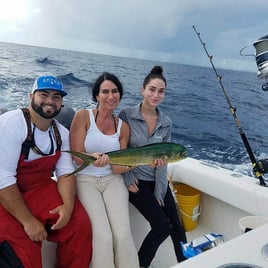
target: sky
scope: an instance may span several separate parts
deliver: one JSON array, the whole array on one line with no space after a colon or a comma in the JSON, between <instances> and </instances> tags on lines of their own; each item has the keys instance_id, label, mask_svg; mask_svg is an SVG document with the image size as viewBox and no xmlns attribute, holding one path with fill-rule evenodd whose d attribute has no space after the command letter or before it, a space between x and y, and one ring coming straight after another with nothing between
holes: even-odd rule
<instances>
[{"instance_id":1,"label":"sky","mask_svg":"<svg viewBox=\"0 0 268 268\"><path fill-rule=\"evenodd\" d=\"M255 41L268 34L268 7L267 0L171 0L51 0L0 0L0 42L7 42L80 51L109 55L119 56L201 66L210 66L209 60L193 28L195 26L207 48L209 54L213 56L214 65L218 68L257 72L255 49L253 45ZM240 56L240 49L243 55L251 56Z\"/></svg>"}]
</instances>

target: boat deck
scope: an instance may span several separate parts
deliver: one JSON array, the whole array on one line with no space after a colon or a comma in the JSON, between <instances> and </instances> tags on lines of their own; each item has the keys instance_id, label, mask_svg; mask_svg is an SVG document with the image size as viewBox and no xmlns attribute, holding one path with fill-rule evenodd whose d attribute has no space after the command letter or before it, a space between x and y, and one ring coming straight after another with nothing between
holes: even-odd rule
<instances>
[{"instance_id":1,"label":"boat deck","mask_svg":"<svg viewBox=\"0 0 268 268\"><path fill-rule=\"evenodd\" d=\"M170 237L163 242L158 250L156 255L149 268L168 268L173 266L177 264L177 261L174 253L172 241L171 241ZM193 239L193 234L191 233L187 233L187 240L190 241ZM206 229L202 232L203 233L194 237L196 237L200 236L204 234L209 233Z\"/></svg>"},{"instance_id":2,"label":"boat deck","mask_svg":"<svg viewBox=\"0 0 268 268\"><path fill-rule=\"evenodd\" d=\"M149 268L168 268L173 266L177 264L177 262L174 251L172 242L169 236L161 245L158 250L155 257L152 262ZM139 248L145 236L147 231L149 230L149 226L147 222L139 212L130 204L130 219L132 223L132 230L135 234L134 239L136 246ZM202 226L198 226L200 227L190 232L186 232L187 241L191 241L195 238L211 232L211 230L207 230L200 228ZM145 225L148 228L144 228Z\"/></svg>"},{"instance_id":3,"label":"boat deck","mask_svg":"<svg viewBox=\"0 0 268 268\"><path fill-rule=\"evenodd\" d=\"M151 268L167 268L172 266L176 264L177 263L172 245L171 239L169 238L164 241L164 242L160 247L157 252L157 253L150 267Z\"/></svg>"}]
</instances>

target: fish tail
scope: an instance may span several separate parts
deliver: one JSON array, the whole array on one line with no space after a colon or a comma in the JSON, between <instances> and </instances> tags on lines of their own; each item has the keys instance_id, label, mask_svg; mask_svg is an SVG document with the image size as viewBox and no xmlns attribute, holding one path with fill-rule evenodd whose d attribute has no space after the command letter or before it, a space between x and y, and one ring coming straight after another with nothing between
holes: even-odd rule
<instances>
[{"instance_id":1,"label":"fish tail","mask_svg":"<svg viewBox=\"0 0 268 268\"><path fill-rule=\"evenodd\" d=\"M69 176L74 175L82 170L87 167L90 163L85 161L85 162L76 169L71 173L66 176Z\"/></svg>"},{"instance_id":2,"label":"fish tail","mask_svg":"<svg viewBox=\"0 0 268 268\"><path fill-rule=\"evenodd\" d=\"M71 155L79 158L83 160L84 162L75 170L71 173L67 175L69 176L73 175L79 172L85 168L89 165L96 160L93 156L88 155L84 153L73 151L63 151L61 152L66 152L71 154Z\"/></svg>"}]
</instances>

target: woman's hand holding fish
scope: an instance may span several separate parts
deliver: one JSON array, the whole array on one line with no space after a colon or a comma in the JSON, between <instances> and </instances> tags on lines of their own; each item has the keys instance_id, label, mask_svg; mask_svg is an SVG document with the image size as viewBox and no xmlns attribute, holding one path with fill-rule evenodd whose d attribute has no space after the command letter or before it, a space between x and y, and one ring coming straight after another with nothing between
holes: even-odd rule
<instances>
[{"instance_id":1,"label":"woman's hand holding fish","mask_svg":"<svg viewBox=\"0 0 268 268\"><path fill-rule=\"evenodd\" d=\"M98 167L102 167L108 164L109 164L109 156L106 154L97 153L93 153L92 156L96 158L96 159L93 164L94 166Z\"/></svg>"},{"instance_id":2,"label":"woman's hand holding fish","mask_svg":"<svg viewBox=\"0 0 268 268\"><path fill-rule=\"evenodd\" d=\"M153 164L152 162L151 167L155 168L160 167L167 165L167 162L164 160L160 158L158 159L154 159Z\"/></svg>"},{"instance_id":3,"label":"woman's hand holding fish","mask_svg":"<svg viewBox=\"0 0 268 268\"><path fill-rule=\"evenodd\" d=\"M128 190L131 192L136 193L139 191L138 182L136 179L135 182L132 184L128 186Z\"/></svg>"}]
</instances>

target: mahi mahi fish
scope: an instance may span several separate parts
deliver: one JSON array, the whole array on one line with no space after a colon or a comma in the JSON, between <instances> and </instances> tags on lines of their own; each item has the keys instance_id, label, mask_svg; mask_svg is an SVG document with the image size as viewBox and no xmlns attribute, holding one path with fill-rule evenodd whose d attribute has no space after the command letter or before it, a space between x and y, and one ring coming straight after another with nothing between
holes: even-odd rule
<instances>
[{"instance_id":1,"label":"mahi mahi fish","mask_svg":"<svg viewBox=\"0 0 268 268\"><path fill-rule=\"evenodd\" d=\"M115 165L132 166L147 165L151 165L155 159L162 159L169 163L178 161L186 158L186 153L187 151L185 147L179 144L174 143L170 142L165 142L161 143L156 143L143 146L113 151L105 153L109 156L109 164ZM72 154L73 156L81 158L84 162L73 172L70 175L74 174L81 171L96 160L94 157L84 153L73 151L62 151Z\"/></svg>"}]
</instances>

